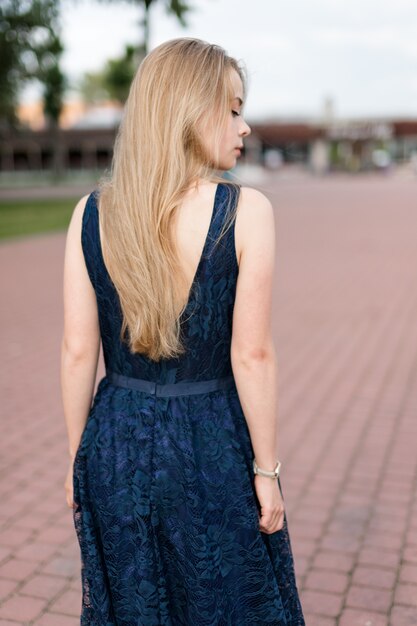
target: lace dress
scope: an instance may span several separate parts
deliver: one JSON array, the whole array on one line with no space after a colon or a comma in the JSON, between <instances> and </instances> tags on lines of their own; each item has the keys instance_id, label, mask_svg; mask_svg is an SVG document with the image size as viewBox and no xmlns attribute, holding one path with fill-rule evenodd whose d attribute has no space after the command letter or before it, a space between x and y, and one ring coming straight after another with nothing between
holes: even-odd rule
<instances>
[{"instance_id":1,"label":"lace dress","mask_svg":"<svg viewBox=\"0 0 417 626\"><path fill-rule=\"evenodd\" d=\"M75 458L73 478L74 500L73 518L81 555L82 595L80 625L101 626L305 626L294 574L294 566L286 517L283 529L270 535L259 531L258 504L254 488L252 463L254 455L247 426L233 378L230 356L233 310L238 272L234 238L234 223L217 247L210 249L225 220L228 194L237 203L239 187L223 182L217 186L210 225L181 324L187 351L182 357L154 362L142 355L132 355L119 338L122 319L117 293L105 267L100 246L97 189L89 195L82 221L82 247L89 276L96 293L106 375L99 382Z\"/></svg>"}]
</instances>

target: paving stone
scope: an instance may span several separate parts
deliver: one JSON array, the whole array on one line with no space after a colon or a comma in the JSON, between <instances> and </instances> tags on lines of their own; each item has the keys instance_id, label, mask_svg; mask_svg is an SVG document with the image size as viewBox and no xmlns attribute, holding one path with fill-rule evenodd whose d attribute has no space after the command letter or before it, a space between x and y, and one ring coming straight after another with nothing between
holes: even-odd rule
<instances>
[{"instance_id":1,"label":"paving stone","mask_svg":"<svg viewBox=\"0 0 417 626\"><path fill-rule=\"evenodd\" d=\"M368 609L370 606L374 611L387 612L392 602L392 594L391 590L379 589L371 587L352 585L349 590L347 595L346 602L347 606L351 607L355 607Z\"/></svg>"},{"instance_id":2,"label":"paving stone","mask_svg":"<svg viewBox=\"0 0 417 626\"><path fill-rule=\"evenodd\" d=\"M337 626L337 621L333 618L325 617L322 615L316 615L306 612L304 616L305 617L305 621L308 626Z\"/></svg>"},{"instance_id":3,"label":"paving stone","mask_svg":"<svg viewBox=\"0 0 417 626\"><path fill-rule=\"evenodd\" d=\"M400 581L403 582L413 583L417 583L417 565L407 564L406 563L401 566L399 574Z\"/></svg>"},{"instance_id":4,"label":"paving stone","mask_svg":"<svg viewBox=\"0 0 417 626\"><path fill-rule=\"evenodd\" d=\"M54 601L50 607L50 610L54 612L61 613L74 616L78 616L80 614L81 606L81 600L79 594L74 590L68 590L63 593L58 599Z\"/></svg>"},{"instance_id":5,"label":"paving stone","mask_svg":"<svg viewBox=\"0 0 417 626\"><path fill-rule=\"evenodd\" d=\"M17 581L8 579L0 579L0 601L4 599L8 596L15 591L19 583Z\"/></svg>"},{"instance_id":6,"label":"paving stone","mask_svg":"<svg viewBox=\"0 0 417 626\"><path fill-rule=\"evenodd\" d=\"M59 592L64 590L69 585L68 581L64 580L59 576L36 575L23 585L19 590L21 594L34 596L36 597L45 598L50 600L56 596Z\"/></svg>"},{"instance_id":7,"label":"paving stone","mask_svg":"<svg viewBox=\"0 0 417 626\"><path fill-rule=\"evenodd\" d=\"M403 557L404 561L415 564L417 564L417 546L410 545L406 545L403 552Z\"/></svg>"},{"instance_id":8,"label":"paving stone","mask_svg":"<svg viewBox=\"0 0 417 626\"><path fill-rule=\"evenodd\" d=\"M33 541L15 550L15 556L20 559L25 560L39 562L39 563L44 561L53 555L57 550L57 548L55 544L42 543L38 541Z\"/></svg>"},{"instance_id":9,"label":"paving stone","mask_svg":"<svg viewBox=\"0 0 417 626\"><path fill-rule=\"evenodd\" d=\"M357 610L348 608L344 610L343 614L339 622L338 626L388 626L388 618L384 615L367 610Z\"/></svg>"},{"instance_id":10,"label":"paving stone","mask_svg":"<svg viewBox=\"0 0 417 626\"><path fill-rule=\"evenodd\" d=\"M397 604L403 604L412 606L417 607L417 584L410 584L400 583L396 588L394 602Z\"/></svg>"},{"instance_id":11,"label":"paving stone","mask_svg":"<svg viewBox=\"0 0 417 626\"><path fill-rule=\"evenodd\" d=\"M33 622L34 625L39 626L79 626L80 622L79 616L78 618L50 612L47 612L38 619Z\"/></svg>"},{"instance_id":12,"label":"paving stone","mask_svg":"<svg viewBox=\"0 0 417 626\"><path fill-rule=\"evenodd\" d=\"M28 577L36 568L38 564L20 559L12 558L0 566L0 577L9 579L17 581L21 581Z\"/></svg>"},{"instance_id":13,"label":"paving stone","mask_svg":"<svg viewBox=\"0 0 417 626\"><path fill-rule=\"evenodd\" d=\"M311 569L307 576L304 585L305 588L318 590L326 592L343 593L346 589L350 580L346 574L338 573L332 570Z\"/></svg>"},{"instance_id":14,"label":"paving stone","mask_svg":"<svg viewBox=\"0 0 417 626\"><path fill-rule=\"evenodd\" d=\"M15 595L4 601L0 607L0 617L13 620L18 620L27 621L35 619L45 607L45 600L34 598L27 596Z\"/></svg>"},{"instance_id":15,"label":"paving stone","mask_svg":"<svg viewBox=\"0 0 417 626\"><path fill-rule=\"evenodd\" d=\"M342 552L332 551L320 551L315 555L314 564L316 567L344 572L348 572L352 569L355 559L355 554L347 554Z\"/></svg>"},{"instance_id":16,"label":"paving stone","mask_svg":"<svg viewBox=\"0 0 417 626\"><path fill-rule=\"evenodd\" d=\"M417 623L417 607L402 606L394 605L392 609L390 617L389 626L415 626Z\"/></svg>"},{"instance_id":17,"label":"paving stone","mask_svg":"<svg viewBox=\"0 0 417 626\"><path fill-rule=\"evenodd\" d=\"M375 547L364 547L358 555L358 562L365 565L372 565L390 568L398 568L400 560L400 555L399 551L383 550L379 550Z\"/></svg>"},{"instance_id":18,"label":"paving stone","mask_svg":"<svg viewBox=\"0 0 417 626\"><path fill-rule=\"evenodd\" d=\"M56 557L49 560L47 564L41 568L41 573L44 574L59 575L67 578L73 575L78 572L79 568L79 562L74 559L67 558L63 557Z\"/></svg>"},{"instance_id":19,"label":"paving stone","mask_svg":"<svg viewBox=\"0 0 417 626\"><path fill-rule=\"evenodd\" d=\"M343 596L340 594L327 593L319 591L307 589L303 590L301 599L303 608L307 613L317 614L329 617L336 617L339 613L341 609L343 600Z\"/></svg>"},{"instance_id":20,"label":"paving stone","mask_svg":"<svg viewBox=\"0 0 417 626\"><path fill-rule=\"evenodd\" d=\"M362 585L386 589L392 589L395 584L397 573L396 569L388 569L380 567L371 567L358 565L353 572L352 583L356 585Z\"/></svg>"}]
</instances>

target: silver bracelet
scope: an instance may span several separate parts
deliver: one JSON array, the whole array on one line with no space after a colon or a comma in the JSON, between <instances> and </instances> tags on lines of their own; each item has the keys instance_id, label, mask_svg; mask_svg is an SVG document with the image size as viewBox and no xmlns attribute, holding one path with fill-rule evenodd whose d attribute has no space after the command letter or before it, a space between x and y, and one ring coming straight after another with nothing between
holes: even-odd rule
<instances>
[{"instance_id":1,"label":"silver bracelet","mask_svg":"<svg viewBox=\"0 0 417 626\"><path fill-rule=\"evenodd\" d=\"M273 478L278 478L279 476L281 465L280 461L277 461L277 465L275 467L273 471L269 471L263 470L259 468L256 462L255 458L253 461L253 468L254 474L257 474Z\"/></svg>"}]
</instances>

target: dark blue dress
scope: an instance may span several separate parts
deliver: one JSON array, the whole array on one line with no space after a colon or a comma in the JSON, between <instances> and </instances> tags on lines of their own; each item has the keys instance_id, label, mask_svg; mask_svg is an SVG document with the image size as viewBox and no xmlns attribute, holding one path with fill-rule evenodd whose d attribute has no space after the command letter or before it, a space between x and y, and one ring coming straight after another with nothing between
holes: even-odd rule
<instances>
[{"instance_id":1,"label":"dark blue dress","mask_svg":"<svg viewBox=\"0 0 417 626\"><path fill-rule=\"evenodd\" d=\"M119 338L122 319L118 295L105 268L100 245L98 221L97 190L89 195L82 221L82 246L89 275L96 293L106 375L100 380L74 462L74 523L81 552L82 601L80 625L103 626L305 626L295 579L293 559L286 517L283 529L270 535L259 531L258 504L253 484L253 452L249 432L233 377L230 355L233 310L238 269L234 239L234 223L216 248L211 247L226 217L226 201L229 193L236 203L240 187L225 182L218 184L209 230L181 324L187 353L179 358L153 362L145 356L131 353Z\"/></svg>"}]
</instances>

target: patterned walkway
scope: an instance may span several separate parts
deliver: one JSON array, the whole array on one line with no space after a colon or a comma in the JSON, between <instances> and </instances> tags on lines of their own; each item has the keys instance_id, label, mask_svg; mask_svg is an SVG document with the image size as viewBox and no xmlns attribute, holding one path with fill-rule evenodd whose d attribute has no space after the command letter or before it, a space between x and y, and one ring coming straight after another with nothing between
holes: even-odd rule
<instances>
[{"instance_id":1,"label":"patterned walkway","mask_svg":"<svg viewBox=\"0 0 417 626\"><path fill-rule=\"evenodd\" d=\"M342 176L320 179L274 176L257 186L269 196L276 210L277 240L277 265L274 322L279 365L279 413L281 438L282 482L300 590L308 626L417 626L417 227L416 180L369 175L356 177ZM0 461L0 625L77 626L80 606L79 551L63 486L67 469L67 441L60 396L60 344L62 333L62 273L65 233L0 243L1 300L0 309L2 357L0 369L1 416ZM105 373L101 359L98 380Z\"/></svg>"}]
</instances>

